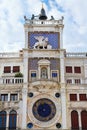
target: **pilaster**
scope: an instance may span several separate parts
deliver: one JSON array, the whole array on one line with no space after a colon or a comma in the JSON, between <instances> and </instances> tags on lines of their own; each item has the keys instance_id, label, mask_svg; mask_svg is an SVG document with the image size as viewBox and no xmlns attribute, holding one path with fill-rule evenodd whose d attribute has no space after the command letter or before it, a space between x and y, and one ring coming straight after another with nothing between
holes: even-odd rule
<instances>
[{"instance_id":1,"label":"pilaster","mask_svg":"<svg viewBox=\"0 0 87 130\"><path fill-rule=\"evenodd\" d=\"M67 123L66 113L67 115L66 108L66 92L65 87L62 86L61 91L61 97L62 109L62 129L67 129L67 124L66 121Z\"/></svg>"},{"instance_id":2,"label":"pilaster","mask_svg":"<svg viewBox=\"0 0 87 130\"><path fill-rule=\"evenodd\" d=\"M27 126L26 122L27 124L27 88L24 87L22 90L22 98L23 102L22 107L22 129L26 129L26 124Z\"/></svg>"},{"instance_id":3,"label":"pilaster","mask_svg":"<svg viewBox=\"0 0 87 130\"><path fill-rule=\"evenodd\" d=\"M64 28L60 27L60 49L63 49L63 29Z\"/></svg>"},{"instance_id":4,"label":"pilaster","mask_svg":"<svg viewBox=\"0 0 87 130\"><path fill-rule=\"evenodd\" d=\"M28 46L28 27L26 27L25 30L25 47L27 50Z\"/></svg>"},{"instance_id":5,"label":"pilaster","mask_svg":"<svg viewBox=\"0 0 87 130\"><path fill-rule=\"evenodd\" d=\"M64 77L65 71L64 60L64 56L62 51L60 54L60 81L61 83L65 83L65 77L64 79L65 75Z\"/></svg>"},{"instance_id":6,"label":"pilaster","mask_svg":"<svg viewBox=\"0 0 87 130\"><path fill-rule=\"evenodd\" d=\"M22 129L26 129L27 121L27 95L28 81L28 54L27 50L24 50L24 58L23 62L24 68L24 74L23 72L24 76L24 82L22 92Z\"/></svg>"},{"instance_id":7,"label":"pilaster","mask_svg":"<svg viewBox=\"0 0 87 130\"><path fill-rule=\"evenodd\" d=\"M24 84L27 84L28 82L28 54L27 50L24 50L24 57L23 61L24 71L23 73L24 77Z\"/></svg>"}]
</instances>

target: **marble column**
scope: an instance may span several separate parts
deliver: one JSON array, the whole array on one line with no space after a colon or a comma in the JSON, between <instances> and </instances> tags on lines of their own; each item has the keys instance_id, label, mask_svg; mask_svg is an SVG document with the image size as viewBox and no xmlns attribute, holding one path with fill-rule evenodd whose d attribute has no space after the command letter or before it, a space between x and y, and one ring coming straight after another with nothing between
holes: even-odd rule
<instances>
[{"instance_id":1,"label":"marble column","mask_svg":"<svg viewBox=\"0 0 87 130\"><path fill-rule=\"evenodd\" d=\"M9 111L7 111L7 115L6 124L7 129L9 126Z\"/></svg>"},{"instance_id":2,"label":"marble column","mask_svg":"<svg viewBox=\"0 0 87 130\"><path fill-rule=\"evenodd\" d=\"M8 93L8 103L10 100L10 93Z\"/></svg>"},{"instance_id":3,"label":"marble column","mask_svg":"<svg viewBox=\"0 0 87 130\"><path fill-rule=\"evenodd\" d=\"M81 112L82 111L78 110L78 113L79 125L80 130L82 126L81 123Z\"/></svg>"},{"instance_id":4,"label":"marble column","mask_svg":"<svg viewBox=\"0 0 87 130\"><path fill-rule=\"evenodd\" d=\"M41 77L41 72L40 65L38 65L38 79L42 78Z\"/></svg>"},{"instance_id":5,"label":"marble column","mask_svg":"<svg viewBox=\"0 0 87 130\"><path fill-rule=\"evenodd\" d=\"M50 79L50 66L48 64L48 79Z\"/></svg>"}]
</instances>

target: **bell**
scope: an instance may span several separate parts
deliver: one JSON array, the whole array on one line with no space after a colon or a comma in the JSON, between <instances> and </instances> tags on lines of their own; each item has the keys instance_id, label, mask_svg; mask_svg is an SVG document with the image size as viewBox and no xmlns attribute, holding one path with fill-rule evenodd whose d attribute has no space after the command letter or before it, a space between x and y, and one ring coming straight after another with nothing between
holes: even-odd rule
<instances>
[{"instance_id":1,"label":"bell","mask_svg":"<svg viewBox=\"0 0 87 130\"><path fill-rule=\"evenodd\" d=\"M42 8L41 11L41 13L39 17L40 20L46 20L47 18L44 8Z\"/></svg>"}]
</instances>

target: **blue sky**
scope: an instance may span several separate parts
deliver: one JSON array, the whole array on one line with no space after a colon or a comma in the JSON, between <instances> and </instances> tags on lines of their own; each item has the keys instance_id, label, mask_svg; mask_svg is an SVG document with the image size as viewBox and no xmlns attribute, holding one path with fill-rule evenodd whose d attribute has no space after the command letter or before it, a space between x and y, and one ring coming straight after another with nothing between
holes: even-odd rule
<instances>
[{"instance_id":1,"label":"blue sky","mask_svg":"<svg viewBox=\"0 0 87 130\"><path fill-rule=\"evenodd\" d=\"M87 11L87 0L46 0L0 0L0 52L17 51L23 48L24 48L24 30L23 26L24 22L24 15L26 15L30 19L32 14L38 15L40 12L42 5L42 1L46 12L49 20L50 18L50 16L53 15L55 19L60 19L62 15L63 17L64 15L64 26L63 41L64 49L65 49L69 52L87 52Z\"/></svg>"}]
</instances>

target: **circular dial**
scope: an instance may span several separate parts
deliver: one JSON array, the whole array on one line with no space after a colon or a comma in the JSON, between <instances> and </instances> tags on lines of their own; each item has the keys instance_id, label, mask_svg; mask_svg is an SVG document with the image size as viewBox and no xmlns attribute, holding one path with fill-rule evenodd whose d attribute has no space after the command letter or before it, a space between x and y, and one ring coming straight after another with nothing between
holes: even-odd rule
<instances>
[{"instance_id":1,"label":"circular dial","mask_svg":"<svg viewBox=\"0 0 87 130\"><path fill-rule=\"evenodd\" d=\"M49 99L44 98L37 100L34 104L32 109L34 117L40 121L42 121L46 122L50 120L55 116L56 112L56 108L55 104Z\"/></svg>"}]
</instances>

